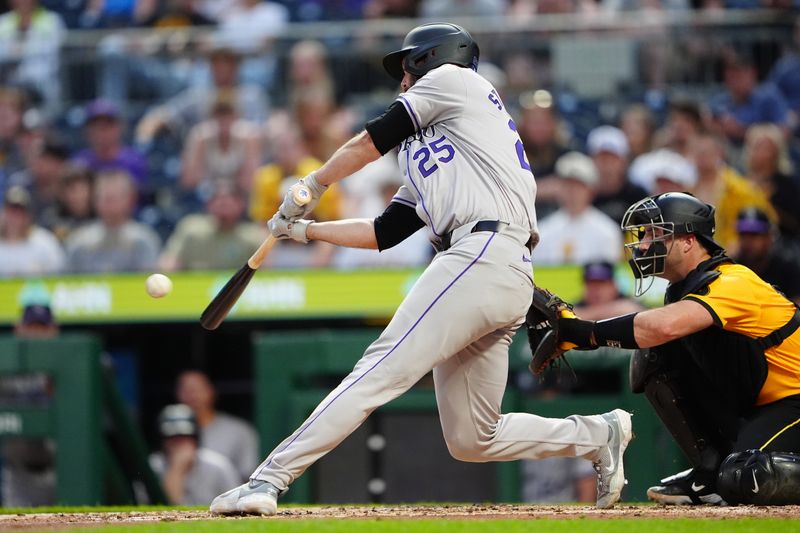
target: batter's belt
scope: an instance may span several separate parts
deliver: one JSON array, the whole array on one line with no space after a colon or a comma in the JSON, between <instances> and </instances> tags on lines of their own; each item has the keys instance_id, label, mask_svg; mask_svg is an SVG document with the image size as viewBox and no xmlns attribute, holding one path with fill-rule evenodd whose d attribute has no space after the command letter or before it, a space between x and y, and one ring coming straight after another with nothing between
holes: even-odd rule
<instances>
[{"instance_id":1,"label":"batter's belt","mask_svg":"<svg viewBox=\"0 0 800 533\"><path fill-rule=\"evenodd\" d=\"M498 233L509 232L520 233L525 230L501 221L483 220L472 224L468 223L442 235L439 239L435 240L433 244L437 251L444 251L448 249L462 238L471 233L480 232L491 232ZM530 249L534 241L530 237L525 246Z\"/></svg>"}]
</instances>

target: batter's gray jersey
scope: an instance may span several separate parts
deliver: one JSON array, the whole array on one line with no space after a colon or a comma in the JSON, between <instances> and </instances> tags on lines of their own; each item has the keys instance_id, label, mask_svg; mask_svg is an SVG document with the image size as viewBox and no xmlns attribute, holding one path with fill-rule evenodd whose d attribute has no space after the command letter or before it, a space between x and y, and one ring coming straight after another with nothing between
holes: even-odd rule
<instances>
[{"instance_id":1,"label":"batter's gray jersey","mask_svg":"<svg viewBox=\"0 0 800 533\"><path fill-rule=\"evenodd\" d=\"M501 403L508 377L508 348L515 330L522 324L531 301L533 281L529 248L525 244L536 230L535 203L536 185L514 125L492 85L469 69L446 64L427 73L399 98L419 132L401 143L397 151L405 182L392 201L411 206L438 237L453 231L449 248L438 253L415 283L383 332L367 349L350 374L319 405L301 427L279 444L251 476L283 490L307 467L342 441L376 408L399 396L432 370L443 433L451 455L464 461L535 459L551 456L574 456L595 460L610 436L608 425L601 416L574 416L567 419L549 419L526 413L501 413ZM500 231L471 231L475 222L497 220L510 223Z\"/></svg>"},{"instance_id":2,"label":"batter's gray jersey","mask_svg":"<svg viewBox=\"0 0 800 533\"><path fill-rule=\"evenodd\" d=\"M404 175L404 183L393 200L416 208L419 216L437 237L467 223L482 220L500 220L536 232L535 198L536 184L514 123L495 89L488 81L472 70L452 65L445 65L431 71L421 78L406 92L399 95L397 100L405 106L418 132L398 146L398 160Z\"/></svg>"}]
</instances>

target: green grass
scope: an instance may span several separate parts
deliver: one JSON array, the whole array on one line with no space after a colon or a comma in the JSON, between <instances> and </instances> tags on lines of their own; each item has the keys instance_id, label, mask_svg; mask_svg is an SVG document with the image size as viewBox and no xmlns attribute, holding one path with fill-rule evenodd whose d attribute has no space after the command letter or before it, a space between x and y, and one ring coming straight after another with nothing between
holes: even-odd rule
<instances>
[{"instance_id":1,"label":"green grass","mask_svg":"<svg viewBox=\"0 0 800 533\"><path fill-rule=\"evenodd\" d=\"M63 527L67 532L150 533L284 533L461 533L497 532L506 533L725 533L800 533L800 515L797 519L751 518L737 518L735 514L718 518L676 519L589 516L560 519L540 518L531 519L497 520L477 516L473 519L340 519L297 519L245 518L198 520L165 520L140 524L108 525L97 524L90 527L72 527L66 522ZM184 510L203 511L206 507L143 506L139 507L88 507L52 507L13 509L0 509L0 514L131 512L143 512ZM42 531L52 531L53 523L43 527Z\"/></svg>"},{"instance_id":2,"label":"green grass","mask_svg":"<svg viewBox=\"0 0 800 533\"><path fill-rule=\"evenodd\" d=\"M95 533L99 530L117 533L157 533L176 532L211 533L261 533L265 532L318 533L468 533L486 532L519 533L674 533L789 533L800 532L800 522L774 519L700 520L678 519L674 520L634 519L609 520L605 519L543 520L346 520L300 520L240 519L190 522L169 522L131 526L108 526L100 528L70 529L71 532Z\"/></svg>"}]
</instances>

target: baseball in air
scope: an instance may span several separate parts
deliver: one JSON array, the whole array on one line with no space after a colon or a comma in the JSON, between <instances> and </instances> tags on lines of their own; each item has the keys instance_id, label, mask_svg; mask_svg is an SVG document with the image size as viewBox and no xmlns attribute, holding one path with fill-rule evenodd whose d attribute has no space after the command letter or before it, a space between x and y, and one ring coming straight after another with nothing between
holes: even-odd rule
<instances>
[{"instance_id":1,"label":"baseball in air","mask_svg":"<svg viewBox=\"0 0 800 533\"><path fill-rule=\"evenodd\" d=\"M157 273L149 276L145 283L146 290L149 295L154 298L160 298L166 296L171 292L173 285L171 280L164 274Z\"/></svg>"}]
</instances>

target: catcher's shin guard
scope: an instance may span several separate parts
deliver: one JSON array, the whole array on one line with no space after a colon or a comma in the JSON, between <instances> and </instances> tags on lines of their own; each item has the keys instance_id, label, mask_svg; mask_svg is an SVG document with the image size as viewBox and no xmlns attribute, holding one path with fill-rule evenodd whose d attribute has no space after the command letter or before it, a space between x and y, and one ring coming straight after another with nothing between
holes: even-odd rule
<instances>
[{"instance_id":1,"label":"catcher's shin guard","mask_svg":"<svg viewBox=\"0 0 800 533\"><path fill-rule=\"evenodd\" d=\"M714 445L707 424L703 423L696 414L699 406L694 405L686 396L684 386L678 376L678 371L668 367L664 360L667 355L652 349L648 351L640 350L636 352L632 361L631 384L635 392L643 390L650 403L681 449L690 461L693 467L705 470L716 470L722 457Z\"/></svg>"},{"instance_id":2,"label":"catcher's shin guard","mask_svg":"<svg viewBox=\"0 0 800 533\"><path fill-rule=\"evenodd\" d=\"M728 504L779 505L791 505L800 504L800 455L787 452L763 452L755 449L731 454L720 465L717 490Z\"/></svg>"}]
</instances>

